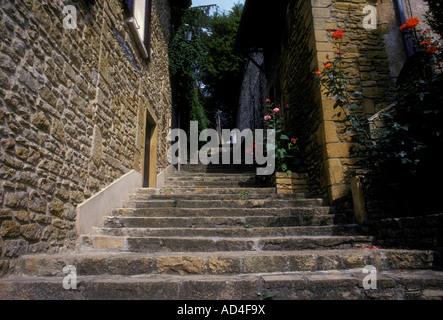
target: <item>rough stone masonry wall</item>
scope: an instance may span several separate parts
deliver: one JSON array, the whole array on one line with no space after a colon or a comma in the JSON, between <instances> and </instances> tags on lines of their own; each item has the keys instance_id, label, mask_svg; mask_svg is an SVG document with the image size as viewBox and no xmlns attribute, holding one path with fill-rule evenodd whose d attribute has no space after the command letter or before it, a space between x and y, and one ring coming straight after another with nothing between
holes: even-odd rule
<instances>
[{"instance_id":1,"label":"rough stone masonry wall","mask_svg":"<svg viewBox=\"0 0 443 320\"><path fill-rule=\"evenodd\" d=\"M286 19L286 38L283 42L281 52L278 56L273 79L268 79L268 88L276 103L282 108L287 104L291 105L289 111L284 110L288 130L299 138L308 171L311 191L328 197L331 202L346 199L347 206L352 206L349 200L350 190L349 185L350 173L359 167L359 160L352 155L353 133L347 129L345 114L338 109L333 108L335 100L322 94L313 78L313 72L324 68L323 63L327 60L325 55L333 56L336 50L328 36L328 30L344 29L345 35L342 42L346 52L345 56L346 70L349 71L350 81L349 90L363 92L362 98L358 100L362 108L356 111L370 116L389 105L389 95L405 59L394 8L391 2L372 0L293 0L288 4ZM369 4L374 5L377 9L377 28L373 30L363 29L364 7Z\"/></svg>"},{"instance_id":2,"label":"rough stone masonry wall","mask_svg":"<svg viewBox=\"0 0 443 320\"><path fill-rule=\"evenodd\" d=\"M309 172L311 192L320 194L324 193L319 186L319 177L318 164L321 160L321 150L318 145L315 133L320 123L321 116L320 109L313 104L317 86L311 73L312 65L317 65L315 54L315 40L311 5L309 1L303 0L301 1L290 1L287 10L285 25L285 36L281 48L276 48L267 61L268 77L268 94L271 99L280 109L283 115L285 129L289 132L291 137L298 137L305 164ZM288 104L290 109L284 108Z\"/></svg>"},{"instance_id":3,"label":"rough stone masonry wall","mask_svg":"<svg viewBox=\"0 0 443 320\"><path fill-rule=\"evenodd\" d=\"M345 67L350 77L348 88L350 92L357 91L362 92L362 97L357 101L362 107L355 112L362 113L369 117L389 105L389 93L395 84L394 80L400 70L389 62L405 61L403 52L395 47L390 51L385 44L395 42L400 46L398 27L392 3L374 0L312 0L312 6L318 63L317 70L322 70L327 53L331 56L335 50L330 40L327 36L327 30L344 29L345 35L342 41L345 52ZM339 114L340 110L333 108L335 99L319 95L322 111L322 122L317 132L323 151L320 186L327 188L330 200L334 201L345 198L350 194L349 183L350 173L359 167L358 159L352 155L352 148L356 147L352 139L353 133L346 129L344 113ZM373 30L363 28L364 6L370 4L377 8L377 27Z\"/></svg>"},{"instance_id":4,"label":"rough stone masonry wall","mask_svg":"<svg viewBox=\"0 0 443 320\"><path fill-rule=\"evenodd\" d=\"M168 0L153 0L151 57L149 61L142 60L125 20L122 0L96 0L94 6L88 1L1 0L0 13L0 257L0 275L6 271L13 258L26 253L55 252L73 247L76 241L75 218L76 206L132 169L140 171L143 151L143 133L144 127L143 110L149 102L157 115L159 133L157 171L167 166L166 151L166 132L169 124L171 100L169 80L167 45L169 39L170 9ZM77 29L65 30L61 24L65 15L62 11L65 5L74 5L77 9Z\"/></svg>"}]
</instances>

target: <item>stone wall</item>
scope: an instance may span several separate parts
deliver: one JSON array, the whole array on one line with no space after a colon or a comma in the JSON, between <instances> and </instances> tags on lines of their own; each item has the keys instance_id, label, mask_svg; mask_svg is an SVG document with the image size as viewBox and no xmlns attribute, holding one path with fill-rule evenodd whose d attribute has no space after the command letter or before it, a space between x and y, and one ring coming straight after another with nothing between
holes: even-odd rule
<instances>
[{"instance_id":1,"label":"stone wall","mask_svg":"<svg viewBox=\"0 0 443 320\"><path fill-rule=\"evenodd\" d=\"M170 126L171 112L171 96L169 80L167 44L170 36L170 6L168 0L154 0L152 10L151 56L148 61L142 59L125 19L122 1L117 0L75 1L46 1L38 0L8 1L1 1L0 16L0 216L0 270L6 268L10 260L22 254L40 252L55 252L74 247L77 236L75 229L76 206L131 170L141 171L143 166L145 120L149 108L154 114L158 133L156 169L158 173L168 165L166 155L166 134ZM68 4L77 7L77 29L63 29L62 22L64 18L63 7Z\"/></svg>"},{"instance_id":2,"label":"stone wall","mask_svg":"<svg viewBox=\"0 0 443 320\"><path fill-rule=\"evenodd\" d=\"M319 172L318 168L322 155L322 151L317 140L316 132L320 124L321 114L321 109L314 103L317 90L317 86L310 70L316 67L317 63L315 55L315 39L312 10L309 1L290 1L287 10L285 25L285 36L281 47L265 50L266 60L265 59L268 84L268 96L281 110L285 125L284 129L288 131L291 137L297 137L301 148L301 153L304 157L303 161L308 169L311 183L310 188L313 193L324 194L319 185ZM289 104L289 109L284 108Z\"/></svg>"},{"instance_id":3,"label":"stone wall","mask_svg":"<svg viewBox=\"0 0 443 320\"><path fill-rule=\"evenodd\" d=\"M426 215L410 217L394 217L379 219L370 219L364 222L359 228L362 233L374 236L375 244L381 248L396 248L419 249L429 249L434 251L434 259L436 267L443 269L443 214Z\"/></svg>"},{"instance_id":4,"label":"stone wall","mask_svg":"<svg viewBox=\"0 0 443 320\"><path fill-rule=\"evenodd\" d=\"M362 106L356 112L370 116L386 107L390 104L390 94L405 60L399 25L393 5L389 2L372 0L301 0L289 2L286 18L286 34L281 47L275 48L266 67L271 70L268 74L268 94L281 108L287 104L291 105L289 111L285 111L287 130L292 131L299 140L309 173L311 191L328 197L331 203L346 201L344 206L353 207L350 198L350 174L360 167L359 159L353 155L353 148L357 148L353 139L353 133L347 129L345 114L338 109L334 109L335 100L322 94L313 79L313 71L322 70L327 55L334 56L335 49L328 35L328 30L344 29L345 36L342 40L342 48L346 50L345 59L346 69L349 73L349 92L358 91L363 93L361 98L355 100ZM370 4L377 8L377 28L373 30L363 28L363 7Z\"/></svg>"}]
</instances>

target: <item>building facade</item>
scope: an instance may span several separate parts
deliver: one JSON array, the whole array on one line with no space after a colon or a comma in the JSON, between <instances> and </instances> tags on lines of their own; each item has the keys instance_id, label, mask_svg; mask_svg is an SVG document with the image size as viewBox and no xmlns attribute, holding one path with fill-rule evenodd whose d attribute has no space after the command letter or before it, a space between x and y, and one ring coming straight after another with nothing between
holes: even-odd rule
<instances>
[{"instance_id":1,"label":"building facade","mask_svg":"<svg viewBox=\"0 0 443 320\"><path fill-rule=\"evenodd\" d=\"M93 214L108 202L118 201L135 187L156 186L161 175L168 167L167 154L167 134L171 125L171 94L168 65L168 46L171 30L171 11L178 6L188 6L188 1L153 0L149 1L92 0L62 1L27 0L23 1L1 1L0 16L0 197L0 270L6 269L11 259L27 253L46 252L50 253L73 248L79 233L91 228L100 217ZM120 183L119 191L109 194L108 189Z\"/></svg>"},{"instance_id":2,"label":"building facade","mask_svg":"<svg viewBox=\"0 0 443 320\"><path fill-rule=\"evenodd\" d=\"M262 95L261 83L257 85L257 70L261 70L266 80L266 97L282 110L287 130L298 139L305 164L309 172L309 185L312 192L325 196L333 203L349 198L351 192L350 185L351 173L360 167L359 159L353 155L352 148L356 147L353 141L353 133L347 129L345 114L338 108L334 108L335 98L324 95L315 79L314 74L317 70L323 70L328 55L332 58L336 50L328 34L336 30L344 30L345 35L341 42L349 78L348 90L361 92L361 112L369 117L386 108L391 102L389 95L391 89L395 87L397 79L407 58L404 42L399 27L404 23L404 19L419 16L422 24L426 7L422 1L338 0L287 0L277 1L270 7L266 1L257 0L245 2L245 7L237 38L236 50L249 57L249 69L245 73L244 88L250 92L255 91L256 96ZM241 119L258 112L241 101L239 113ZM362 23L371 12L375 17L375 28L365 28ZM263 62L257 63L256 55L263 55ZM375 12L369 11L367 6L375 7ZM261 109L265 109L265 102L262 98Z\"/></svg>"}]
</instances>

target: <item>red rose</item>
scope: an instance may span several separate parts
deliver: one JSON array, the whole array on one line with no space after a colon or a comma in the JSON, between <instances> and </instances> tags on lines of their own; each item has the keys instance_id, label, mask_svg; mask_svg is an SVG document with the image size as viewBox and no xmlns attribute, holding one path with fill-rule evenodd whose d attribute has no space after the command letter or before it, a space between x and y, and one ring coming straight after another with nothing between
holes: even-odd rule
<instances>
[{"instance_id":1,"label":"red rose","mask_svg":"<svg viewBox=\"0 0 443 320\"><path fill-rule=\"evenodd\" d=\"M431 46L427 49L427 52L432 54L436 52L437 50L437 48L433 45Z\"/></svg>"},{"instance_id":2,"label":"red rose","mask_svg":"<svg viewBox=\"0 0 443 320\"><path fill-rule=\"evenodd\" d=\"M332 38L336 39L340 39L343 38L344 34L344 31L342 30L337 30L332 34Z\"/></svg>"},{"instance_id":3,"label":"red rose","mask_svg":"<svg viewBox=\"0 0 443 320\"><path fill-rule=\"evenodd\" d=\"M412 29L416 27L419 23L419 19L417 18L411 18L407 20L405 24L408 29Z\"/></svg>"}]
</instances>

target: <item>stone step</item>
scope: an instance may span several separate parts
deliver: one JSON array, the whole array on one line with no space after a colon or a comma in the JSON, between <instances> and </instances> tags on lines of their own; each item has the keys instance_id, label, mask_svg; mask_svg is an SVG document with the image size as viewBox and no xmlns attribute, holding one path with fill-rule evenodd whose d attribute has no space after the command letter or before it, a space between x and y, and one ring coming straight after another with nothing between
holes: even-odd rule
<instances>
[{"instance_id":1,"label":"stone step","mask_svg":"<svg viewBox=\"0 0 443 320\"><path fill-rule=\"evenodd\" d=\"M219 164L217 165L213 165L209 166L201 165L182 166L181 168L181 172L186 172L209 173L229 173L233 174L238 173L256 173L256 169L254 166L250 166L239 164L233 164L227 165Z\"/></svg>"},{"instance_id":2,"label":"stone step","mask_svg":"<svg viewBox=\"0 0 443 320\"><path fill-rule=\"evenodd\" d=\"M260 185L254 180L250 181L236 181L228 180L216 181L218 180L212 181L192 181L194 180L184 181L179 180L175 181L165 181L165 187L171 186L172 187L189 187L193 188L204 187L223 187L227 188L232 187L241 187L245 188L248 187L252 188Z\"/></svg>"},{"instance_id":3,"label":"stone step","mask_svg":"<svg viewBox=\"0 0 443 320\"><path fill-rule=\"evenodd\" d=\"M132 228L169 228L173 227L184 228L220 228L243 227L251 226L256 227L279 227L294 226L333 225L334 216L330 215L299 215L297 216L229 216L215 217L211 216L205 217L141 217L128 216L126 217L118 216L109 216L105 218L104 227L119 228L125 227Z\"/></svg>"},{"instance_id":4,"label":"stone step","mask_svg":"<svg viewBox=\"0 0 443 320\"><path fill-rule=\"evenodd\" d=\"M165 180L168 181L224 181L247 181L251 180L255 181L256 176L254 173L232 174L227 174L207 173L203 174L193 173L188 173L184 174L176 174L172 176Z\"/></svg>"},{"instance_id":5,"label":"stone step","mask_svg":"<svg viewBox=\"0 0 443 320\"><path fill-rule=\"evenodd\" d=\"M175 171L172 176L171 175L168 179L190 178L194 177L197 178L204 178L202 177L213 178L220 177L236 179L239 178L256 178L256 173L254 172L232 173L226 173L208 172L210 173L204 172L197 172L179 171Z\"/></svg>"},{"instance_id":6,"label":"stone step","mask_svg":"<svg viewBox=\"0 0 443 320\"><path fill-rule=\"evenodd\" d=\"M240 192L237 194L196 194L198 195L190 194L173 194L175 195L167 194L142 194L138 193L130 195L130 200L224 200L228 201L235 200L250 200L263 199L265 195L261 194L257 194L246 192ZM310 198L308 193L296 193L294 194L267 194L265 199L273 200L280 199L285 200L310 199L322 199L320 198ZM324 204L327 201L322 200Z\"/></svg>"},{"instance_id":7,"label":"stone step","mask_svg":"<svg viewBox=\"0 0 443 320\"><path fill-rule=\"evenodd\" d=\"M140 188L137 192L137 194L156 195L173 195L175 194L180 195L185 194L194 195L217 194L233 194L238 195L238 194L247 192L250 194L259 194L264 196L276 194L276 188L234 188L212 187L193 187L183 188L170 186L166 186L160 189Z\"/></svg>"},{"instance_id":8,"label":"stone step","mask_svg":"<svg viewBox=\"0 0 443 320\"><path fill-rule=\"evenodd\" d=\"M299 206L300 207L286 208L179 208L175 207L171 208L121 208L113 210L112 216L119 216L126 217L130 216L135 217L215 217L232 217L267 216L281 217L294 216L301 216L308 221L311 215L313 219L317 215L322 215L331 216L328 220L332 222L335 216L330 213L334 213L334 208L330 207L322 206L305 207Z\"/></svg>"},{"instance_id":9,"label":"stone step","mask_svg":"<svg viewBox=\"0 0 443 320\"><path fill-rule=\"evenodd\" d=\"M325 205L326 201L320 198L312 198L310 199L271 199L223 200L194 200L172 199L163 200L159 199L143 200L134 199L123 202L123 207L126 208L231 208L235 209L246 208L285 208L308 207L319 207Z\"/></svg>"},{"instance_id":10,"label":"stone step","mask_svg":"<svg viewBox=\"0 0 443 320\"><path fill-rule=\"evenodd\" d=\"M97 232L103 235L140 237L153 236L182 237L186 236L191 237L275 237L279 236L322 235L355 235L355 225L326 225L328 226L278 227L255 227L251 226L245 227L219 228L98 228Z\"/></svg>"},{"instance_id":11,"label":"stone step","mask_svg":"<svg viewBox=\"0 0 443 320\"><path fill-rule=\"evenodd\" d=\"M429 270L393 271L378 272L377 277L377 289L365 289L362 282L367 275L361 268L356 269L310 272L296 272L265 274L217 275L193 275L179 276L171 275L113 276L78 276L76 289L66 290L62 285L63 277L17 277L0 279L0 299L5 300L25 299L32 300L148 300L259 300L266 296L274 300L321 300L326 299L357 300L387 299L392 300L415 299L443 299L443 272ZM162 316L176 315L177 309L172 310L162 310Z\"/></svg>"},{"instance_id":12,"label":"stone step","mask_svg":"<svg viewBox=\"0 0 443 320\"><path fill-rule=\"evenodd\" d=\"M399 270L430 269L433 265L433 251L381 249L342 250L338 249L333 251L323 250L285 251L252 252L248 251L232 252L173 253L112 253L106 252L45 255L29 255L21 257L19 269L15 273L20 275L33 276L64 276L63 268L68 265L75 266L78 276L103 275L130 275L163 274L188 275L193 274L201 275L259 273L307 271L341 270L357 268L363 268L368 265L374 266L378 271Z\"/></svg>"},{"instance_id":13,"label":"stone step","mask_svg":"<svg viewBox=\"0 0 443 320\"><path fill-rule=\"evenodd\" d=\"M181 165L180 171L185 172L201 172L214 173L225 172L232 173L249 172L254 173L256 168L253 164L238 163L234 164L235 163L223 164L220 160L218 164L210 164L206 165L200 164L190 165L192 164L185 165Z\"/></svg>"},{"instance_id":14,"label":"stone step","mask_svg":"<svg viewBox=\"0 0 443 320\"><path fill-rule=\"evenodd\" d=\"M372 237L364 236L297 236L275 237L251 238L213 237L122 237L98 235L84 235L80 237L80 248L83 250L116 250L130 252L208 252L231 251L276 251L299 250L328 249L328 250L339 249L348 249L361 248L372 244Z\"/></svg>"}]
</instances>

